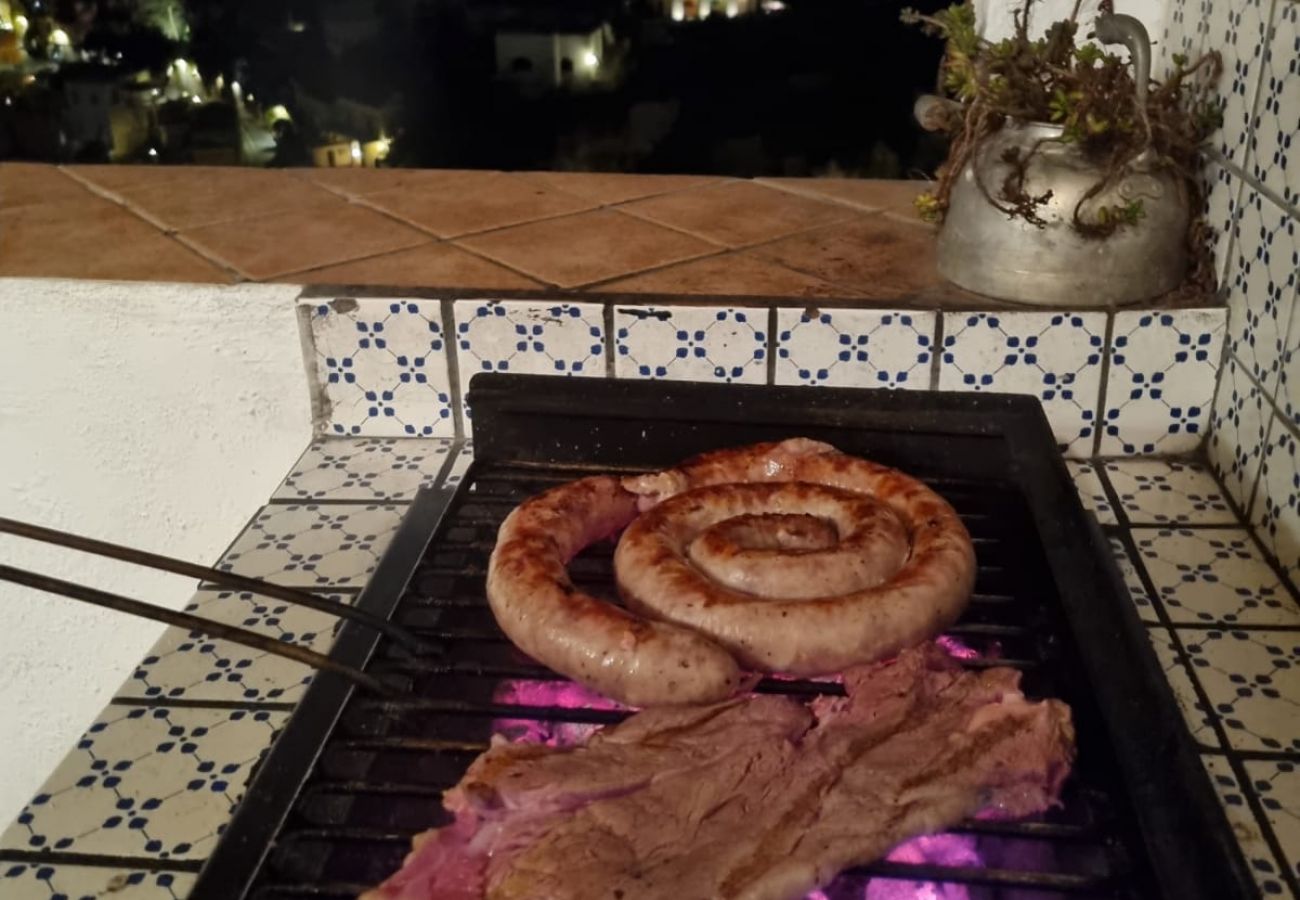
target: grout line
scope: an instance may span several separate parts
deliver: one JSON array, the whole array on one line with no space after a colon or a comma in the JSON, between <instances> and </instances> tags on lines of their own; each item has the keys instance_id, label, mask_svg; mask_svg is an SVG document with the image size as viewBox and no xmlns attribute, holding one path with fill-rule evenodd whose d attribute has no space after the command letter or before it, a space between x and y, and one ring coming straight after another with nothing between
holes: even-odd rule
<instances>
[{"instance_id":1,"label":"grout line","mask_svg":"<svg viewBox=\"0 0 1300 900\"><path fill-rule=\"evenodd\" d=\"M1280 208L1283 213L1293 218L1300 218L1300 208L1289 202L1271 188L1261 182L1215 148L1211 148L1207 153L1207 157L1227 170L1244 186L1248 186L1268 199ZM1234 208L1234 224L1235 222L1235 212L1240 211L1241 187L1239 187ZM1284 2L1295 2L1295 0L1284 0Z\"/></svg>"},{"instance_id":2,"label":"grout line","mask_svg":"<svg viewBox=\"0 0 1300 900\"><path fill-rule=\"evenodd\" d=\"M1108 310L1104 335L1100 382L1095 417L1095 433L1093 442L1092 457L1096 458L1101 456L1101 447L1108 394L1116 315L1115 310Z\"/></svg>"},{"instance_id":3,"label":"grout line","mask_svg":"<svg viewBox=\"0 0 1300 900\"><path fill-rule=\"evenodd\" d=\"M155 708L231 710L282 712L293 712L298 703L287 701L233 701L188 699L182 698L116 696L109 701L108 706Z\"/></svg>"},{"instance_id":4,"label":"grout line","mask_svg":"<svg viewBox=\"0 0 1300 900\"><path fill-rule=\"evenodd\" d=\"M300 295L295 301L301 354L306 377L313 428L313 436L299 462L307 455L314 442L324 437L328 420L332 417L332 402L329 396L326 380L320 370L315 335L312 328L312 319L317 303L303 303ZM284 480L295 470L291 469Z\"/></svg>"},{"instance_id":5,"label":"grout line","mask_svg":"<svg viewBox=\"0 0 1300 900\"><path fill-rule=\"evenodd\" d=\"M627 279L660 272L679 266L729 255L735 252L726 248L718 248L715 250L695 256L687 257L633 271L623 273L589 282L579 284L562 290L586 292ZM726 295L702 294L688 296L706 298L722 298ZM646 292L647 296L659 296L661 291Z\"/></svg>"},{"instance_id":6,"label":"grout line","mask_svg":"<svg viewBox=\"0 0 1300 900\"><path fill-rule=\"evenodd\" d=\"M454 311L455 301L445 298L439 301L441 325L443 329L445 350L444 357L448 370L449 397L452 405L453 429L455 437L464 440L467 436L467 430L464 418L464 395L460 377L459 350Z\"/></svg>"},{"instance_id":7,"label":"grout line","mask_svg":"<svg viewBox=\"0 0 1300 900\"><path fill-rule=\"evenodd\" d=\"M16 849L0 849L0 861L44 865L62 865L95 868L141 870L153 873L198 873L207 859L171 859L43 850L31 851Z\"/></svg>"},{"instance_id":8,"label":"grout line","mask_svg":"<svg viewBox=\"0 0 1300 900\"><path fill-rule=\"evenodd\" d=\"M473 248L459 244L453 240L439 241L493 265L499 266L529 281L537 283L541 289L565 290L557 285L537 275L529 273L509 263L495 259ZM512 288L509 290L519 290L519 288Z\"/></svg>"},{"instance_id":9,"label":"grout line","mask_svg":"<svg viewBox=\"0 0 1300 900\"><path fill-rule=\"evenodd\" d=\"M767 320L768 332L766 346L767 357L766 362L766 385L776 385L777 354L779 349L778 332L778 308L776 303L772 303L767 310Z\"/></svg>"},{"instance_id":10,"label":"grout line","mask_svg":"<svg viewBox=\"0 0 1300 900\"><path fill-rule=\"evenodd\" d=\"M591 291L631 277L655 273L681 265L729 255L745 255L764 263L782 268L805 277L812 277L833 287L845 289L846 294L829 297L789 298L779 294L775 299L799 299L815 304L817 300L832 299L838 303L857 301L869 302L881 308L902 308L898 306L888 307L889 303L904 304L906 300L878 300L862 295L858 289L761 256L752 256L752 251L773 245L782 241L841 224L845 219L830 223L825 223L738 247L718 245L716 241L703 239L707 243L719 248L715 251L577 285L566 290ZM638 220L663 227L695 239L701 239L699 235L666 224L629 213L624 213ZM725 294L682 295L683 297L724 298ZM623 210L610 207L613 211L624 212Z\"/></svg>"},{"instance_id":11,"label":"grout line","mask_svg":"<svg viewBox=\"0 0 1300 900\"><path fill-rule=\"evenodd\" d=\"M616 378L616 343L617 339L614 306L613 302L605 302L602 308L602 320L606 335L604 343L605 348L606 378Z\"/></svg>"},{"instance_id":12,"label":"grout line","mask_svg":"<svg viewBox=\"0 0 1300 900\"><path fill-rule=\"evenodd\" d=\"M751 183L770 189L786 193L806 199L816 200L828 204L846 207L860 212L885 214L891 211L888 206L873 206L845 198L819 193L810 188L803 189L795 185L776 183L773 179L780 176L764 176L751 179ZM928 180L901 179L904 183L913 182L919 187L918 194L925 190L925 185L934 185L935 182ZM813 177L804 180L814 182L822 179Z\"/></svg>"},{"instance_id":13,"label":"grout line","mask_svg":"<svg viewBox=\"0 0 1300 900\"><path fill-rule=\"evenodd\" d=\"M236 276L237 281L267 281L271 279L259 279L230 262L211 252L201 245L194 242L187 236L179 232L174 232L165 236L167 236L186 247L207 261Z\"/></svg>"},{"instance_id":14,"label":"grout line","mask_svg":"<svg viewBox=\"0 0 1300 900\"><path fill-rule=\"evenodd\" d=\"M945 337L945 312L941 309L935 309L935 319L932 359L930 366L930 391L940 390L943 344Z\"/></svg>"},{"instance_id":15,"label":"grout line","mask_svg":"<svg viewBox=\"0 0 1300 900\"><path fill-rule=\"evenodd\" d=\"M413 501L413 497L403 496L364 498L341 498L328 496L320 498L302 497L273 497L267 501L266 506L282 506L303 505L326 506L409 506ZM391 440L399 441L413 439L402 437L395 437Z\"/></svg>"}]
</instances>

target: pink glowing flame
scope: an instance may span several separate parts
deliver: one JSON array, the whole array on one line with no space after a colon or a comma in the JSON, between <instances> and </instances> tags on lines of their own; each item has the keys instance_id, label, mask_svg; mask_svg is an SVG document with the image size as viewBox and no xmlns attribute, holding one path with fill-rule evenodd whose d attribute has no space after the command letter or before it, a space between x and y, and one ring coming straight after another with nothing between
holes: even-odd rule
<instances>
[{"instance_id":1,"label":"pink glowing flame","mask_svg":"<svg viewBox=\"0 0 1300 900\"><path fill-rule=\"evenodd\" d=\"M936 643L941 647L951 656L957 659L964 660L978 659L982 656L979 652L957 639L947 635L943 635L936 638Z\"/></svg>"},{"instance_id":2,"label":"pink glowing flame","mask_svg":"<svg viewBox=\"0 0 1300 900\"><path fill-rule=\"evenodd\" d=\"M509 680L501 683L494 692L493 699L496 703L521 706L595 710L624 710L628 708L581 685L570 682L531 680ZM596 724L522 719L497 719L492 722L492 731L512 742L562 747L571 746L585 742L600 726Z\"/></svg>"}]
</instances>

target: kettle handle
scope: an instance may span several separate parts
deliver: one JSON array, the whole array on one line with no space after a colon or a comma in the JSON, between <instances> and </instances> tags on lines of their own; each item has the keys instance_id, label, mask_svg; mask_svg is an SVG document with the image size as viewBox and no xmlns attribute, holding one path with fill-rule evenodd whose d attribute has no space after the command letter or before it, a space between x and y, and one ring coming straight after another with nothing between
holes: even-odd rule
<instances>
[{"instance_id":1,"label":"kettle handle","mask_svg":"<svg viewBox=\"0 0 1300 900\"><path fill-rule=\"evenodd\" d=\"M1131 15L1110 13L1101 15L1096 20L1095 35L1103 44L1122 44L1129 49L1134 65L1135 93L1139 111L1145 122L1151 62L1151 47L1148 34L1142 22Z\"/></svg>"}]
</instances>

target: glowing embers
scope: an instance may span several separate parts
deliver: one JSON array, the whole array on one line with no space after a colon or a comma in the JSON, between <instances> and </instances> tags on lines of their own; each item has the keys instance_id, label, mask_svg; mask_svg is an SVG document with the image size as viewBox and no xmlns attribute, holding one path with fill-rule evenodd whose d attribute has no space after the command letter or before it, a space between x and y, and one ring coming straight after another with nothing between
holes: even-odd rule
<instances>
[{"instance_id":1,"label":"glowing embers","mask_svg":"<svg viewBox=\"0 0 1300 900\"><path fill-rule=\"evenodd\" d=\"M536 680L508 680L500 683L494 692L493 701L498 704L545 709L619 711L630 709L575 682ZM542 744L553 747L571 746L583 743L599 728L599 724L546 719L516 718L493 719L492 731L513 743Z\"/></svg>"}]
</instances>

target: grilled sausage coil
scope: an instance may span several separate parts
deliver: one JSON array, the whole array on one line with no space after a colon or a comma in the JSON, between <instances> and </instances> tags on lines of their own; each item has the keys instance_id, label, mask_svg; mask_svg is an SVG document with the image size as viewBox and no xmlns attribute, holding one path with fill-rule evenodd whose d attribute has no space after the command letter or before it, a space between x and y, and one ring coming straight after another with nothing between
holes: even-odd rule
<instances>
[{"instance_id":1,"label":"grilled sausage coil","mask_svg":"<svg viewBox=\"0 0 1300 900\"><path fill-rule=\"evenodd\" d=\"M633 706L712 702L736 693L747 681L741 668L811 677L882 658L933 636L953 623L963 610L973 586L975 564L971 538L950 505L919 481L895 470L841 453L831 446L804 438L708 453L669 471L623 479L592 477L561 486L522 503L503 523L489 566L487 596L500 626L517 646L546 665L610 697ZM588 544L621 532L614 568L627 611L577 589L567 575L566 563Z\"/></svg>"}]
</instances>

